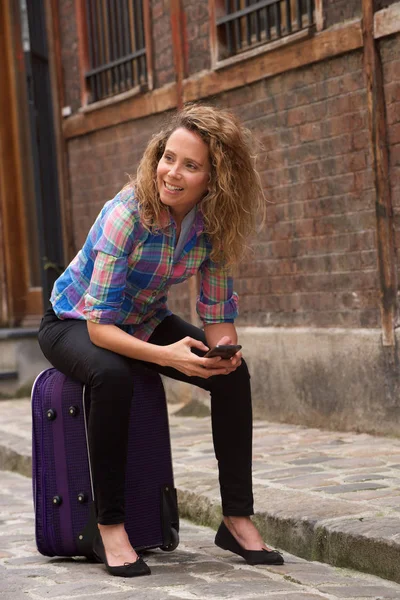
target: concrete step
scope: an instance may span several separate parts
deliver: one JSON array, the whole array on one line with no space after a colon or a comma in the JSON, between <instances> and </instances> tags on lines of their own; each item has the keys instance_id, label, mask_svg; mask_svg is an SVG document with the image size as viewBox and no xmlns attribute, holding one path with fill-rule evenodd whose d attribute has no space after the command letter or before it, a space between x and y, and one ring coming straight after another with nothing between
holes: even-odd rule
<instances>
[{"instance_id":1,"label":"concrete step","mask_svg":"<svg viewBox=\"0 0 400 600\"><path fill-rule=\"evenodd\" d=\"M268 544L308 560L325 562L335 566L351 568L400 583L400 440L363 434L334 432L256 420L254 427L254 457L253 466L256 521ZM179 417L171 414L170 425L174 464L175 482L178 492L180 514L194 522L217 528L221 519L221 515L216 463L213 451L209 418ZM0 401L0 468L31 475L31 421L29 400ZM171 411L177 408L172 404Z\"/></svg>"},{"instance_id":2,"label":"concrete step","mask_svg":"<svg viewBox=\"0 0 400 600\"><path fill-rule=\"evenodd\" d=\"M41 351L37 341L38 328L0 328L0 399L14 397L25 397L29 394L32 384L38 373L50 366Z\"/></svg>"}]
</instances>

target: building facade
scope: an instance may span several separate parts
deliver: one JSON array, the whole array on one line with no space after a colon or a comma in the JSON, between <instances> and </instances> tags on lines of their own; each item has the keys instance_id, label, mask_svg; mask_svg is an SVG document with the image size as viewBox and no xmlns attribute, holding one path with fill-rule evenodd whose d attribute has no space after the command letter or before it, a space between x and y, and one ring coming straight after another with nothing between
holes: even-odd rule
<instances>
[{"instance_id":1,"label":"building facade","mask_svg":"<svg viewBox=\"0 0 400 600\"><path fill-rule=\"evenodd\" d=\"M236 274L236 289L240 297L240 315L237 323L251 368L256 416L321 426L399 433L398 285L400 224L400 2L385 0L168 0L59 0L45 0L44 5L51 56L49 60L57 164L59 207L58 214L64 264L80 246L104 202L113 197L134 173L149 137L158 131L168 113L187 102L200 101L231 109L246 123L260 143L258 165L268 202L267 223L251 243L252 251ZM171 294L171 308L194 320L195 283L190 283ZM51 224L42 225L45 239ZM49 264L62 262L47 256Z\"/></svg>"}]
</instances>

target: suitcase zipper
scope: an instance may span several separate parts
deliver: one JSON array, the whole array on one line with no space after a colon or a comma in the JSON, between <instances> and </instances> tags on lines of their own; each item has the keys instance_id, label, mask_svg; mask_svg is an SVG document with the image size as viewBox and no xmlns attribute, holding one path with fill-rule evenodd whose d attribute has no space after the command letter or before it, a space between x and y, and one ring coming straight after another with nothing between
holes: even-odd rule
<instances>
[{"instance_id":1,"label":"suitcase zipper","mask_svg":"<svg viewBox=\"0 0 400 600\"><path fill-rule=\"evenodd\" d=\"M82 401L84 416L85 435L87 451L89 471L92 496L93 503L95 499L93 480L92 474L91 461L89 445L88 438L88 429L87 425L88 419L87 408L85 398L86 387L87 386L83 385L82 394Z\"/></svg>"},{"instance_id":2,"label":"suitcase zipper","mask_svg":"<svg viewBox=\"0 0 400 600\"><path fill-rule=\"evenodd\" d=\"M42 493L42 504L44 524L44 530L45 536L48 541L52 551L53 555L56 555L54 532L53 528L48 527L48 518L46 500L48 494ZM46 464L45 463L44 450L44 434L43 419L42 421L42 432L41 455L42 465ZM45 490L47 486L47 481L46 472L43 467L43 490ZM48 384L48 379L44 383L45 390L44 392L46 395Z\"/></svg>"},{"instance_id":3,"label":"suitcase zipper","mask_svg":"<svg viewBox=\"0 0 400 600\"><path fill-rule=\"evenodd\" d=\"M34 429L34 423L38 422L34 417L34 397L38 381L44 372L43 370L35 379L32 387L31 396L32 425ZM36 441L36 437L33 432L32 441L32 468L37 466L36 458L37 456ZM35 475L36 474L32 473L33 477L32 478L32 486L34 507L36 511L37 501L37 488Z\"/></svg>"},{"instance_id":4,"label":"suitcase zipper","mask_svg":"<svg viewBox=\"0 0 400 600\"><path fill-rule=\"evenodd\" d=\"M51 555L55 555L55 548L53 532L52 530L48 528L47 521L46 490L46 473L44 467L45 463L43 447L44 449L44 437L43 412L41 411L40 420L39 418L40 428L39 434L40 440L40 452L41 474L41 481L42 497L41 508L43 532L44 537L52 553ZM44 370L36 378L33 384L31 395L31 403L33 408L33 398L40 379L48 370ZM38 502L38 486L35 482L35 477L33 477L33 490L35 513ZM34 460L36 470L37 472L37 438L35 435L35 443L33 444ZM45 395L48 377L46 377L43 382L43 386L42 390ZM38 540L37 523L36 524L36 541ZM35 419L36 424L39 422Z\"/></svg>"}]
</instances>

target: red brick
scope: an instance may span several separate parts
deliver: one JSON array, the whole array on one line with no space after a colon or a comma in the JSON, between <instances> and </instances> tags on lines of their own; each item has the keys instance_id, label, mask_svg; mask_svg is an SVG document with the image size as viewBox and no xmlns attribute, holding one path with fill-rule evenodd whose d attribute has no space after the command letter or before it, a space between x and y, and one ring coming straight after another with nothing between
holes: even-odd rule
<instances>
[{"instance_id":1,"label":"red brick","mask_svg":"<svg viewBox=\"0 0 400 600\"><path fill-rule=\"evenodd\" d=\"M363 130L363 131L356 132L352 134L352 148L355 150L363 150L361 149L369 150L370 146L370 136L368 131L367 130Z\"/></svg>"},{"instance_id":2,"label":"red brick","mask_svg":"<svg viewBox=\"0 0 400 600\"><path fill-rule=\"evenodd\" d=\"M326 137L337 136L348 132L359 131L367 127L365 110L362 112L346 114L331 118L326 120L324 124L325 127L324 132Z\"/></svg>"},{"instance_id":3,"label":"red brick","mask_svg":"<svg viewBox=\"0 0 400 600\"><path fill-rule=\"evenodd\" d=\"M293 200L291 199L286 203L275 206L274 214L276 215L276 220L297 220L301 219L304 215L304 204L298 201L301 199L295 194L293 194Z\"/></svg>"},{"instance_id":4,"label":"red brick","mask_svg":"<svg viewBox=\"0 0 400 600\"><path fill-rule=\"evenodd\" d=\"M315 123L308 123L299 127L299 133L300 141L303 142L313 141L322 137L321 132L323 125L320 121Z\"/></svg>"},{"instance_id":5,"label":"red brick","mask_svg":"<svg viewBox=\"0 0 400 600\"><path fill-rule=\"evenodd\" d=\"M390 104L392 105L387 105L386 111L387 121L387 126L389 127L395 123L399 122L400 120L400 116L399 105L394 103Z\"/></svg>"},{"instance_id":6,"label":"red brick","mask_svg":"<svg viewBox=\"0 0 400 600\"><path fill-rule=\"evenodd\" d=\"M330 98L326 100L327 114L328 116L332 116L343 115L347 113L352 112L366 108L366 97L364 91L361 90L352 94L346 94L341 96Z\"/></svg>"},{"instance_id":7,"label":"red brick","mask_svg":"<svg viewBox=\"0 0 400 600\"><path fill-rule=\"evenodd\" d=\"M400 185L400 167L398 166L392 165L390 172L390 177L392 188L393 190L397 189ZM398 202L400 201L400 197L397 195L393 195L392 200L393 202L397 201Z\"/></svg>"},{"instance_id":8,"label":"red brick","mask_svg":"<svg viewBox=\"0 0 400 600\"><path fill-rule=\"evenodd\" d=\"M388 141L389 145L399 144L400 142L400 123L397 123L388 128Z\"/></svg>"},{"instance_id":9,"label":"red brick","mask_svg":"<svg viewBox=\"0 0 400 600\"><path fill-rule=\"evenodd\" d=\"M366 170L364 171L359 171L354 174L354 191L363 192L363 190L374 187L374 176L372 170Z\"/></svg>"},{"instance_id":10,"label":"red brick","mask_svg":"<svg viewBox=\"0 0 400 600\"><path fill-rule=\"evenodd\" d=\"M353 140L350 134L342 134L338 136L333 138L320 140L319 144L321 157L329 157L346 154L353 149ZM359 148L354 148L355 149L361 149Z\"/></svg>"},{"instance_id":11,"label":"red brick","mask_svg":"<svg viewBox=\"0 0 400 600\"><path fill-rule=\"evenodd\" d=\"M324 6L324 12L326 21L325 24L328 27L352 18L361 16L361 0L329 0Z\"/></svg>"},{"instance_id":12,"label":"red brick","mask_svg":"<svg viewBox=\"0 0 400 600\"><path fill-rule=\"evenodd\" d=\"M270 239L274 241L290 239L292 237L293 229L292 223L284 222L275 223L274 227L271 228L270 232Z\"/></svg>"},{"instance_id":13,"label":"red brick","mask_svg":"<svg viewBox=\"0 0 400 600\"><path fill-rule=\"evenodd\" d=\"M384 76L385 82L387 82L400 81L400 61L398 60L392 60L392 61L385 64L384 65Z\"/></svg>"},{"instance_id":14,"label":"red brick","mask_svg":"<svg viewBox=\"0 0 400 600\"><path fill-rule=\"evenodd\" d=\"M303 123L307 122L306 113L306 109L303 105L302 107L293 109L289 111L288 117L287 124L290 127L297 125L303 124Z\"/></svg>"},{"instance_id":15,"label":"red brick","mask_svg":"<svg viewBox=\"0 0 400 600\"><path fill-rule=\"evenodd\" d=\"M395 145L391 146L390 151L390 161L391 165L395 167L400 165L400 144Z\"/></svg>"}]
</instances>

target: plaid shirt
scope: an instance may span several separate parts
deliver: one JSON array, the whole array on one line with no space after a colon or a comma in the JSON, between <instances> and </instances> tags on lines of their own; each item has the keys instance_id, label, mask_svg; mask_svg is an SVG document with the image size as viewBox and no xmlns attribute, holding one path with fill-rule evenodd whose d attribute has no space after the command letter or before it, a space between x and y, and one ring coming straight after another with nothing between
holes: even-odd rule
<instances>
[{"instance_id":1,"label":"plaid shirt","mask_svg":"<svg viewBox=\"0 0 400 600\"><path fill-rule=\"evenodd\" d=\"M145 229L140 220L137 203L134 198L133 189L123 189L113 200L106 203L89 232L83 247L54 285L51 298L54 311L60 319L72 318L89 320L96 323L116 324L126 331L145 341L149 338L158 324L171 313L167 306L168 287L182 282L199 272L201 276L200 294L197 300L197 312L204 324L233 322L238 313L238 297L234 291L232 277L210 260L211 244L205 232L202 212L197 205L195 218L179 258L174 262L174 252L176 237L176 223L167 219L161 231L151 233Z\"/></svg>"}]
</instances>

